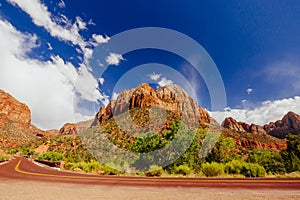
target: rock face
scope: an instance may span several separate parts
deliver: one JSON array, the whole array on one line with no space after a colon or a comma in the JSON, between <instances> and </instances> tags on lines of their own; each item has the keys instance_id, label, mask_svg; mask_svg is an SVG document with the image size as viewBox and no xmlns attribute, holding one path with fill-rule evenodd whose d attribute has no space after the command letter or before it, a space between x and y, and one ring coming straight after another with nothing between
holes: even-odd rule
<instances>
[{"instance_id":1,"label":"rock face","mask_svg":"<svg viewBox=\"0 0 300 200\"><path fill-rule=\"evenodd\" d=\"M266 134L279 138L285 138L286 135L290 133L295 134L300 134L300 116L293 112L288 112L282 119L275 122L270 122L270 123L263 126L259 126L254 124L249 125L249 124L242 122L238 122L234 119L230 117L225 119L222 124L222 127L230 129L237 131L246 132L257 134Z\"/></svg>"},{"instance_id":2,"label":"rock face","mask_svg":"<svg viewBox=\"0 0 300 200\"><path fill-rule=\"evenodd\" d=\"M56 135L58 131L56 130L45 131L41 130L32 124L31 123L31 114L30 110L27 105L18 101L14 97L0 89L0 146L12 147L21 144L25 143L33 139L37 136L42 137L45 135Z\"/></svg>"},{"instance_id":3,"label":"rock face","mask_svg":"<svg viewBox=\"0 0 300 200\"><path fill-rule=\"evenodd\" d=\"M135 108L139 108L155 106L171 111L178 114L183 120L187 120L191 122L213 124L218 124L214 119L210 117L207 111L199 106L197 104L192 98L187 95L183 89L176 85L166 86L155 90L147 84L142 84L135 88L129 90L125 90L120 93L117 100L113 100L108 104L106 108L101 107L99 111L96 115L93 125L100 124L111 118L112 116L116 116L129 110Z\"/></svg>"},{"instance_id":4,"label":"rock face","mask_svg":"<svg viewBox=\"0 0 300 200\"><path fill-rule=\"evenodd\" d=\"M254 134L267 134L263 127L253 124L250 125L244 122L238 122L234 119L232 117L228 117L223 121L221 125L222 127L237 131L253 133Z\"/></svg>"},{"instance_id":5,"label":"rock face","mask_svg":"<svg viewBox=\"0 0 300 200\"><path fill-rule=\"evenodd\" d=\"M59 134L61 135L76 134L77 134L76 124L72 123L68 123L64 124L62 128L59 130Z\"/></svg>"},{"instance_id":6,"label":"rock face","mask_svg":"<svg viewBox=\"0 0 300 200\"><path fill-rule=\"evenodd\" d=\"M4 127L7 122L16 123L25 128L29 128L31 123L31 115L28 106L18 101L13 97L9 94L1 90L0 91L0 128Z\"/></svg>"},{"instance_id":7,"label":"rock face","mask_svg":"<svg viewBox=\"0 0 300 200\"><path fill-rule=\"evenodd\" d=\"M283 138L288 134L290 133L295 134L300 134L300 116L293 112L289 112L281 119L283 120L277 120L276 122L272 122L266 125L264 125L264 129L265 129L267 133L275 137L282 138Z\"/></svg>"},{"instance_id":8,"label":"rock face","mask_svg":"<svg viewBox=\"0 0 300 200\"><path fill-rule=\"evenodd\" d=\"M60 128L59 133L61 135L70 135L83 133L86 130L92 125L93 121L94 120L87 120L89 121L85 121L76 123L67 123L63 125L64 126Z\"/></svg>"}]
</instances>

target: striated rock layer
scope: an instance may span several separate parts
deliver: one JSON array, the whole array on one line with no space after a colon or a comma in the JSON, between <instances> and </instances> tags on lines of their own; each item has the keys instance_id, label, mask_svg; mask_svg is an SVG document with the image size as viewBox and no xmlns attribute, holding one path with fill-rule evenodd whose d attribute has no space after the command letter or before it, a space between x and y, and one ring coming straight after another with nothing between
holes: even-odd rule
<instances>
[{"instance_id":1,"label":"striated rock layer","mask_svg":"<svg viewBox=\"0 0 300 200\"><path fill-rule=\"evenodd\" d=\"M200 107L192 98L187 95L183 89L176 85L166 86L155 90L147 84L142 84L135 88L129 90L125 90L120 93L117 99L110 101L106 108L101 107L99 111L96 115L93 125L100 124L111 118L127 111L134 108L142 108L156 106L175 113L179 115L181 119L189 121L189 122L202 123L217 125L216 120L211 117L206 110Z\"/></svg>"}]
</instances>

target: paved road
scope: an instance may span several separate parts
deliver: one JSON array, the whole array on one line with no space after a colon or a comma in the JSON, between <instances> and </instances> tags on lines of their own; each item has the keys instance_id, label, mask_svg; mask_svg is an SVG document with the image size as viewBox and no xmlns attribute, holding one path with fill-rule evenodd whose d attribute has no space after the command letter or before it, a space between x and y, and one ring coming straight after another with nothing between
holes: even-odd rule
<instances>
[{"instance_id":1,"label":"paved road","mask_svg":"<svg viewBox=\"0 0 300 200\"><path fill-rule=\"evenodd\" d=\"M288 189L293 189L300 190L300 179L283 179L261 178L238 178L231 179L229 178L153 178L137 177L115 176L104 176L84 174L75 173L55 170L47 167L41 167L24 158L16 158L9 162L1 165L0 166L0 180L15 180L32 181L43 182L66 183L93 185L130 186L138 186L143 187L147 186L156 187L191 187L226 188L263 189L281 189L283 190Z\"/></svg>"}]
</instances>

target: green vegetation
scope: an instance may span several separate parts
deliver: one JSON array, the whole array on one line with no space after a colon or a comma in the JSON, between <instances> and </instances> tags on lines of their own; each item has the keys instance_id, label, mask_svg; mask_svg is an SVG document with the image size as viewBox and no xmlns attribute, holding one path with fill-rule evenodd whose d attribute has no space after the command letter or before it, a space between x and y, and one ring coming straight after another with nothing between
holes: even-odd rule
<instances>
[{"instance_id":1,"label":"green vegetation","mask_svg":"<svg viewBox=\"0 0 300 200\"><path fill-rule=\"evenodd\" d=\"M189 169L191 168L187 165L181 165L177 167L176 166L174 170L175 174L177 174L188 175L192 173L192 169Z\"/></svg>"},{"instance_id":2,"label":"green vegetation","mask_svg":"<svg viewBox=\"0 0 300 200\"><path fill-rule=\"evenodd\" d=\"M286 138L287 142L287 149L280 151L262 149L258 149L254 146L245 147L237 146L234 141L237 140L256 140L262 142L276 142L279 140L269 136L253 135L246 133L241 133L237 134L233 131L229 133L228 129L221 133L201 128L195 129L189 129L190 126L178 120L176 116L170 112L167 112L167 116L168 128L162 131L158 130L154 127L150 131L144 127L148 123L149 117L149 109L138 110L132 109L130 112L130 116L139 127L134 129L130 123L126 124L126 116L122 114L117 118L118 122L125 123L121 130L113 118L107 121L101 127L95 127L84 133L83 137L71 135L67 135L52 137L44 137L37 140L26 145L5 150L6 153L12 155L28 155L32 157L52 161L63 161L61 166L68 170L78 171L101 174L108 174L112 175L119 174L144 175L144 170L146 175L153 176L161 176L167 174L174 175L191 175L212 177L219 176L248 177L283 176L299 176L295 171L300 171L300 135L290 135ZM129 158L117 149L121 149L137 153ZM109 167L96 161L100 157L102 163L109 163ZM99 148L107 154L99 154ZM111 157L118 158L115 162L111 161ZM111 145L106 145L108 140Z\"/></svg>"},{"instance_id":3,"label":"green vegetation","mask_svg":"<svg viewBox=\"0 0 300 200\"><path fill-rule=\"evenodd\" d=\"M151 165L149 168L149 175L152 176L161 176L162 175L164 171L162 167L160 166L155 165Z\"/></svg>"},{"instance_id":4,"label":"green vegetation","mask_svg":"<svg viewBox=\"0 0 300 200\"><path fill-rule=\"evenodd\" d=\"M65 160L65 158L63 154L62 153L52 152L48 152L44 154L40 156L39 155L39 159L43 160L47 160L52 162L61 161Z\"/></svg>"},{"instance_id":5,"label":"green vegetation","mask_svg":"<svg viewBox=\"0 0 300 200\"><path fill-rule=\"evenodd\" d=\"M285 162L286 171L289 172L300 171L300 135L288 135L287 138L287 149L282 151L281 154L282 157Z\"/></svg>"},{"instance_id":6,"label":"green vegetation","mask_svg":"<svg viewBox=\"0 0 300 200\"><path fill-rule=\"evenodd\" d=\"M118 173L118 171L114 169L104 165L102 165L97 161L90 161L92 162L87 162L69 163L65 164L65 169L75 171L82 171L90 173L92 172L104 175L117 175Z\"/></svg>"},{"instance_id":7,"label":"green vegetation","mask_svg":"<svg viewBox=\"0 0 300 200\"><path fill-rule=\"evenodd\" d=\"M18 149L12 148L8 150L7 153L12 155L17 153L18 151Z\"/></svg>"},{"instance_id":8,"label":"green vegetation","mask_svg":"<svg viewBox=\"0 0 300 200\"><path fill-rule=\"evenodd\" d=\"M205 176L210 177L219 176L223 174L224 174L224 165L219 163L213 162L211 163L206 163L202 164L202 171Z\"/></svg>"}]
</instances>

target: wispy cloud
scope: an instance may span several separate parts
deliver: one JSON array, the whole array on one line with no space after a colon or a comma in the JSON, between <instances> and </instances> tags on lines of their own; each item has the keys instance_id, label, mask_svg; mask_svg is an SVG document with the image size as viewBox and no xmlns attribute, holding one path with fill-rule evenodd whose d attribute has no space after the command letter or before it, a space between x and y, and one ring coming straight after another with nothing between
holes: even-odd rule
<instances>
[{"instance_id":1,"label":"wispy cloud","mask_svg":"<svg viewBox=\"0 0 300 200\"><path fill-rule=\"evenodd\" d=\"M266 81L267 82L273 85L275 85L277 90L281 90L280 91L284 96L287 92L290 95L298 95L300 92L300 63L299 63L293 60L296 60L291 58L286 58L286 59L272 63L263 68L262 72L259 73L259 76L263 76Z\"/></svg>"},{"instance_id":2,"label":"wispy cloud","mask_svg":"<svg viewBox=\"0 0 300 200\"><path fill-rule=\"evenodd\" d=\"M109 53L109 55L105 58L105 62L106 60L107 64L112 65L117 65L115 66L119 65L122 60L124 60L124 57L123 59L122 55L115 53Z\"/></svg>"}]
</instances>

